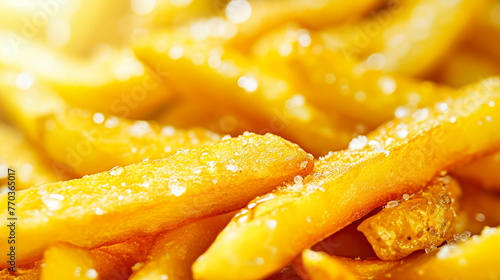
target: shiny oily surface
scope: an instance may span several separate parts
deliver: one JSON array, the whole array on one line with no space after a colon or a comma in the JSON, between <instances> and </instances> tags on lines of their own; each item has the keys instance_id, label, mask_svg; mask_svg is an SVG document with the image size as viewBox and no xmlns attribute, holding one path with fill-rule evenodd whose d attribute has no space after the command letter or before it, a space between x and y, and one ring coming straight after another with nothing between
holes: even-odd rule
<instances>
[{"instance_id":1,"label":"shiny oily surface","mask_svg":"<svg viewBox=\"0 0 500 280\"><path fill-rule=\"evenodd\" d=\"M403 258L418 250L439 246L454 234L456 213L458 213L458 205L461 191L457 181L448 176L434 179L426 190L411 195L405 194L401 199L389 201L380 212L362 222L357 228L366 236L378 257L383 260L395 260Z\"/></svg>"},{"instance_id":2,"label":"shiny oily surface","mask_svg":"<svg viewBox=\"0 0 500 280\"><path fill-rule=\"evenodd\" d=\"M31 245L19 247L17 251L17 259L19 263L26 263L40 257L44 249L52 243L62 241L82 247L91 248L120 242L134 237L157 233L175 227L193 220L216 214L229 212L242 207L254 197L268 192L284 182L291 180L297 174L304 176L311 172L313 167L312 156L306 153L296 145L271 134L261 136L249 133L236 138L225 137L220 142L195 149L179 149L175 155L159 160L146 161L69 181L47 184L19 192L16 204L19 223L17 231L17 238ZM0 231L0 237L7 237L9 233L8 228L4 226ZM0 252L6 252L8 243L0 245ZM7 194L0 195L0 201L7 203ZM1 212L0 217L6 218L8 214L6 210Z\"/></svg>"},{"instance_id":3,"label":"shiny oily surface","mask_svg":"<svg viewBox=\"0 0 500 280\"><path fill-rule=\"evenodd\" d=\"M252 202L234 218L206 253L197 260L192 268L196 279L252 279L264 277L273 273L288 263L302 251L391 200L423 189L434 176L470 161L474 158L499 148L500 132L496 127L500 124L500 112L494 107L500 100L500 79L492 78L462 90L459 97L431 108L421 109L404 118L386 123L367 136L361 136L350 142L349 149L330 154L316 162L314 173L303 179L298 177L295 184L287 185ZM299 227L304 229L300 231L292 230Z\"/></svg>"}]
</instances>

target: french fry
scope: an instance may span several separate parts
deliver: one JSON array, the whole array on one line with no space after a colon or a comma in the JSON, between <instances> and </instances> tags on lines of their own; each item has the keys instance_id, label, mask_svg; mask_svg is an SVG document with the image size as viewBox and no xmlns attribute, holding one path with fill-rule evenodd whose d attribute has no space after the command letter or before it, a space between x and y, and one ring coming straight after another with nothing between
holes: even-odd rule
<instances>
[{"instance_id":1,"label":"french fry","mask_svg":"<svg viewBox=\"0 0 500 280\"><path fill-rule=\"evenodd\" d=\"M254 132L258 132L261 128L249 119L234 111L228 110L225 108L216 104L211 104L210 107L205 106L197 100L189 99L180 99L162 112L154 118L161 124L169 125L180 128L203 127L208 129L211 131L224 135L228 134L233 136L242 135L245 131Z\"/></svg>"},{"instance_id":2,"label":"french fry","mask_svg":"<svg viewBox=\"0 0 500 280\"><path fill-rule=\"evenodd\" d=\"M17 238L30 246L21 246L17 248L17 263L27 263L38 258L46 247L57 242L64 242L85 248L92 248L120 242L135 237L158 233L207 216L226 213L240 208L253 198L268 192L297 175L306 176L313 168L312 156L306 153L296 145L271 134L260 136L249 133L245 135L190 150L180 150L174 155L163 159L138 163L70 181L45 184L31 189L17 192L16 213L18 217ZM3 226L0 230L0 238L8 238L9 228ZM6 257L8 243L0 244L0 252ZM7 194L1 194L0 201L7 205ZM0 217L5 220L8 214L6 208L1 213Z\"/></svg>"},{"instance_id":3,"label":"french fry","mask_svg":"<svg viewBox=\"0 0 500 280\"><path fill-rule=\"evenodd\" d=\"M188 280L192 279L191 265L211 244L219 233L227 224L234 215L233 213L223 215L209 218L199 221L194 222L159 235L154 246L148 254L147 260L139 266L139 269L128 279L133 280L162 279L179 280L184 279Z\"/></svg>"},{"instance_id":4,"label":"french fry","mask_svg":"<svg viewBox=\"0 0 500 280\"><path fill-rule=\"evenodd\" d=\"M295 265L295 267L301 267L303 277L305 276L309 277L305 279L317 280L332 279L357 280L359 278L350 271L347 267L340 263L335 262L334 260L329 258L327 254L322 252L317 252L310 250L305 250L301 256L300 262L296 261L295 263L300 263L300 265Z\"/></svg>"},{"instance_id":5,"label":"french fry","mask_svg":"<svg viewBox=\"0 0 500 280\"><path fill-rule=\"evenodd\" d=\"M500 251L500 230L497 228L485 228L480 236L474 236L466 241L458 243L443 246L431 254L424 254L414 261L408 261L405 265L399 266L388 272L383 279L493 279L500 273L500 269L498 265L498 256L495 252Z\"/></svg>"},{"instance_id":6,"label":"french fry","mask_svg":"<svg viewBox=\"0 0 500 280\"><path fill-rule=\"evenodd\" d=\"M177 43L177 38L170 33L160 32L151 36L144 42L137 44L136 54L148 64L160 63L165 69L174 69L166 79L184 94L208 102L216 102L227 108L234 110L253 121L262 128L260 132L271 132L280 135L297 143L306 150L318 155L324 154L330 150L342 148L346 146L350 138L358 132L360 123L344 117L333 111L323 112L310 104L299 91L283 80L276 78L261 70L249 59L227 49L222 54L220 49L199 43L185 42ZM168 48L159 50L155 47L157 43L167 41ZM201 64L193 63L192 59L202 58Z\"/></svg>"},{"instance_id":7,"label":"french fry","mask_svg":"<svg viewBox=\"0 0 500 280\"><path fill-rule=\"evenodd\" d=\"M395 74L389 74L385 72L358 65L340 53L328 50L328 46L321 34L306 30L296 25L287 25L264 36L254 45L253 54L266 65L296 85L308 101L326 111L336 111L367 124L373 128L393 118L403 116L413 110L427 106L453 95L454 91L447 87L437 85L427 81L421 81Z\"/></svg>"},{"instance_id":8,"label":"french fry","mask_svg":"<svg viewBox=\"0 0 500 280\"><path fill-rule=\"evenodd\" d=\"M378 69L405 74L411 76L421 76L436 65L441 57L466 33L468 24L472 21L473 16L481 5L481 1L466 0L452 3L446 1L442 2L430 0L422 0L418 1L392 1L388 8L375 15L371 18L354 25L347 25L337 30L327 30L323 32L323 37L334 36L331 41L338 44L333 44L333 48L349 56L360 56L367 67L373 66Z\"/></svg>"},{"instance_id":9,"label":"french fry","mask_svg":"<svg viewBox=\"0 0 500 280\"><path fill-rule=\"evenodd\" d=\"M395 260L404 258L415 251L438 246L453 236L455 227L455 217L458 210L458 202L461 192L457 181L449 177L439 177L431 182L428 189L416 194L403 196L400 200L391 201L378 213L362 222L357 228L367 237L378 257L383 260Z\"/></svg>"},{"instance_id":10,"label":"french fry","mask_svg":"<svg viewBox=\"0 0 500 280\"><path fill-rule=\"evenodd\" d=\"M10 84L4 83L0 88L4 90L0 95L4 107L13 121L34 140L39 142L49 156L58 162L64 164L65 168L57 166L58 173L66 173L66 167L70 167L71 173L82 176L108 170L116 166L122 166L140 161L145 158L156 159L173 154L180 148L192 148L220 140L220 136L202 128L196 128L187 130L177 129L171 126L161 126L154 122L135 121L69 107L62 101L49 89L35 83L30 90L23 91ZM38 104L48 104L44 106L39 107Z\"/></svg>"},{"instance_id":11,"label":"french fry","mask_svg":"<svg viewBox=\"0 0 500 280\"><path fill-rule=\"evenodd\" d=\"M91 254L88 250L61 243L62 244L55 244L49 247L44 254L43 262L44 264L41 270L41 280L60 280L83 279L99 279L97 271L95 269L95 262Z\"/></svg>"},{"instance_id":12,"label":"french fry","mask_svg":"<svg viewBox=\"0 0 500 280\"><path fill-rule=\"evenodd\" d=\"M299 22L308 27L317 29L325 26L329 24L336 23L349 18L359 16L373 8L382 2L378 0L363 0L354 2L345 0L335 1L331 1L313 0L306 3L297 0L273 1L258 0L256 1L234 1L229 3L225 10L226 14L226 19L230 22L236 24L238 31L235 36L230 40L229 45L241 50L245 51L252 42L262 33L285 22L294 21ZM248 19L244 18L248 12Z\"/></svg>"},{"instance_id":13,"label":"french fry","mask_svg":"<svg viewBox=\"0 0 500 280\"><path fill-rule=\"evenodd\" d=\"M500 112L494 107L500 100L500 78L492 78L462 90L459 97L432 109L427 108L416 111L406 118L389 122L367 136L361 136L350 142L349 149L331 154L319 160L315 165L314 173L304 178L253 201L232 220L204 255L194 263L193 272L196 279L252 279L264 277L283 267L302 251L391 200L423 189L433 177L500 148Z\"/></svg>"},{"instance_id":14,"label":"french fry","mask_svg":"<svg viewBox=\"0 0 500 280\"><path fill-rule=\"evenodd\" d=\"M6 33L0 33L0 43L4 47L0 53L0 66L7 69L13 69L24 73L24 79L18 80L18 86L27 89L36 77L53 87L60 96L70 104L95 111L117 115L122 117L137 118L147 117L173 96L172 91L161 80L164 74L160 68L153 64L151 69L141 63L129 48L120 50L109 48L102 51L93 59L89 62L62 54L51 50L45 46L30 42L16 46L11 44L4 38Z\"/></svg>"},{"instance_id":15,"label":"french fry","mask_svg":"<svg viewBox=\"0 0 500 280\"><path fill-rule=\"evenodd\" d=\"M124 280L128 279L133 272L132 267L138 263L144 261L149 251L153 245L157 237L155 234L150 236L142 237L133 239L120 243L109 246L102 247L91 250L92 256L95 262L95 269L101 279L105 279Z\"/></svg>"},{"instance_id":16,"label":"french fry","mask_svg":"<svg viewBox=\"0 0 500 280\"><path fill-rule=\"evenodd\" d=\"M16 190L20 190L44 183L57 181L55 174L47 166L46 160L41 157L34 146L33 146L21 135L18 132L4 124L0 123L0 139L2 139L2 145L0 145L0 186L7 185L7 169L10 168L14 169L17 173Z\"/></svg>"},{"instance_id":17,"label":"french fry","mask_svg":"<svg viewBox=\"0 0 500 280\"><path fill-rule=\"evenodd\" d=\"M294 261L294 265L299 273L299 275L305 279L311 278L312 280L317 279L344 279L343 276L346 279L377 279L388 271L403 264L405 260L395 261L367 260L345 258L327 254L323 252L316 252L308 249L302 252L301 256ZM325 276L322 278L318 277Z\"/></svg>"}]
</instances>

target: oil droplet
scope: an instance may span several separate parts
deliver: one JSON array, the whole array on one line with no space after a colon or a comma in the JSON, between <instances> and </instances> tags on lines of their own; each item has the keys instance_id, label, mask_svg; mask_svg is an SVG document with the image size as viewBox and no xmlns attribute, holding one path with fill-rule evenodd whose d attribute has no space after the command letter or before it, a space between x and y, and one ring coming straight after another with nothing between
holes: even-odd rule
<instances>
[{"instance_id":1,"label":"oil droplet","mask_svg":"<svg viewBox=\"0 0 500 280\"><path fill-rule=\"evenodd\" d=\"M121 167L117 166L118 167L115 167L109 171L109 174L112 176L117 176L123 173L124 169L125 168Z\"/></svg>"},{"instance_id":2,"label":"oil droplet","mask_svg":"<svg viewBox=\"0 0 500 280\"><path fill-rule=\"evenodd\" d=\"M65 197L59 194L51 194L47 196L41 198L42 201L49 211L56 211L62 208L62 202L65 198Z\"/></svg>"},{"instance_id":3,"label":"oil droplet","mask_svg":"<svg viewBox=\"0 0 500 280\"><path fill-rule=\"evenodd\" d=\"M272 230L276 229L278 221L277 223L277 220L273 220L275 219L271 220L266 220L265 222L266 226Z\"/></svg>"},{"instance_id":4,"label":"oil droplet","mask_svg":"<svg viewBox=\"0 0 500 280\"><path fill-rule=\"evenodd\" d=\"M199 154L198 161L200 164L205 165L209 164L210 162L214 162L218 159L217 155L212 152L212 151L207 150L205 151L204 151Z\"/></svg>"},{"instance_id":5,"label":"oil droplet","mask_svg":"<svg viewBox=\"0 0 500 280\"><path fill-rule=\"evenodd\" d=\"M170 190L173 195L177 197L178 197L183 194L186 190L186 187L180 185L176 183L169 185Z\"/></svg>"},{"instance_id":6,"label":"oil droplet","mask_svg":"<svg viewBox=\"0 0 500 280\"><path fill-rule=\"evenodd\" d=\"M238 166L232 164L228 164L227 166L226 164L226 169L227 169L233 172L237 172L238 170Z\"/></svg>"},{"instance_id":7,"label":"oil droplet","mask_svg":"<svg viewBox=\"0 0 500 280\"><path fill-rule=\"evenodd\" d=\"M96 207L95 212L97 215L102 215L104 213L103 209L102 209L98 207Z\"/></svg>"},{"instance_id":8,"label":"oil droplet","mask_svg":"<svg viewBox=\"0 0 500 280\"><path fill-rule=\"evenodd\" d=\"M93 268L89 269L86 272L86 277L90 279L96 279L98 275L98 274L95 269L91 269Z\"/></svg>"}]
</instances>

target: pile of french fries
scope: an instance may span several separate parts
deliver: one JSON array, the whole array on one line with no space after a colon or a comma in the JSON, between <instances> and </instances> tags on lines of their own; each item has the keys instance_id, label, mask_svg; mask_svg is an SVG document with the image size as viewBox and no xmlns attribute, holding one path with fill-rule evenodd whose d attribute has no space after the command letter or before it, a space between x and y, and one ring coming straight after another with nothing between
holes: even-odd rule
<instances>
[{"instance_id":1,"label":"pile of french fries","mask_svg":"<svg viewBox=\"0 0 500 280\"><path fill-rule=\"evenodd\" d=\"M305 279L500 279L500 157L500 0L473 0L153 0L61 1L0 0L0 279L202 280Z\"/></svg>"}]
</instances>

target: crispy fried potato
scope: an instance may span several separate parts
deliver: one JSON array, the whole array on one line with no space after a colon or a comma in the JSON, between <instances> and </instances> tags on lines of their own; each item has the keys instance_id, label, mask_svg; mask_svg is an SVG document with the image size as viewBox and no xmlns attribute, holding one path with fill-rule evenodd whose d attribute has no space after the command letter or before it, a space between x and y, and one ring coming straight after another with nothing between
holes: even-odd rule
<instances>
[{"instance_id":1,"label":"crispy fried potato","mask_svg":"<svg viewBox=\"0 0 500 280\"><path fill-rule=\"evenodd\" d=\"M106 116L100 113L94 114L84 110L68 107L49 89L36 85L26 91L21 90L9 84L3 84L0 88L6 90L0 97L6 109L11 119L35 141L39 142L49 156L58 162L64 164L65 168L55 165L58 174L67 174L66 167L70 168L71 173L82 176L108 170L115 166L122 166L140 161L145 158L156 159L173 154L180 148L193 148L220 140L220 136L202 128L196 128L187 130L177 129L171 126L159 126L156 122L133 121L113 116ZM37 104L48 104L46 108Z\"/></svg>"},{"instance_id":2,"label":"crispy fried potato","mask_svg":"<svg viewBox=\"0 0 500 280\"><path fill-rule=\"evenodd\" d=\"M61 241L85 248L91 248L120 242L134 237L157 233L186 223L191 220L232 211L240 208L253 198L268 192L297 175L305 176L312 171L313 165L312 157L297 146L279 137L269 134L262 136L249 133L246 135L190 150L179 150L175 155L159 160L138 163L70 181L45 184L28 190L18 192L16 203L18 220L17 238L30 245L17 247L17 258L19 263L27 263L39 257L48 245ZM10 230L4 226L0 231L0 238L7 238ZM0 243L0 253L6 252L8 243ZM0 196L0 202L7 204L7 193ZM0 218L7 219L6 207L1 213Z\"/></svg>"},{"instance_id":3,"label":"crispy fried potato","mask_svg":"<svg viewBox=\"0 0 500 280\"><path fill-rule=\"evenodd\" d=\"M2 145L0 145L0 186L3 186L7 184L7 169L10 168L16 170L17 174L16 190L21 190L39 184L57 181L57 179L53 171L47 167L47 161L40 156L35 147L30 144L25 138L12 128L0 123L0 139L2 139Z\"/></svg>"},{"instance_id":4,"label":"crispy fried potato","mask_svg":"<svg viewBox=\"0 0 500 280\"><path fill-rule=\"evenodd\" d=\"M125 280L129 278L132 273L132 267L138 263L145 260L149 251L154 243L157 237L156 235L149 236L132 239L124 242L109 246L102 247L91 250L92 257L95 261L95 269L98 273L99 277L102 279Z\"/></svg>"},{"instance_id":5,"label":"crispy fried potato","mask_svg":"<svg viewBox=\"0 0 500 280\"><path fill-rule=\"evenodd\" d=\"M460 97L442 104L435 109L421 109L402 119L388 122L366 137L361 136L350 142L349 149L331 154L316 162L314 172L303 180L297 179L295 185L287 185L253 201L232 220L205 254L196 261L193 267L194 277L200 279L253 279L268 276L288 263L303 250L391 200L401 196L418 192L436 175L468 162L481 155L500 149L500 112L494 105L500 101L500 78L493 78L462 90Z\"/></svg>"},{"instance_id":6,"label":"crispy fried potato","mask_svg":"<svg viewBox=\"0 0 500 280\"><path fill-rule=\"evenodd\" d=\"M313 32L292 24L278 29L262 37L255 45L253 51L254 55L265 64L296 85L308 101L326 111L340 112L354 119L364 122L373 128L393 118L403 116L413 110L427 106L453 95L454 91L450 88L394 74L389 74L385 72L358 65L342 54L327 50L328 44L320 33Z\"/></svg>"},{"instance_id":7,"label":"crispy fried potato","mask_svg":"<svg viewBox=\"0 0 500 280\"><path fill-rule=\"evenodd\" d=\"M192 279L191 265L212 243L221 230L223 229L234 215L233 213L223 215L209 218L191 223L159 235L154 246L148 254L147 260L139 266L139 269L131 276L130 280L151 280L160 279L179 280L184 279L188 280Z\"/></svg>"},{"instance_id":8,"label":"crispy fried potato","mask_svg":"<svg viewBox=\"0 0 500 280\"><path fill-rule=\"evenodd\" d=\"M358 230L364 233L379 258L383 260L395 260L403 258L418 250L438 246L453 236L455 227L455 217L458 210L458 202L461 192L457 181L449 177L439 177L431 182L428 189L412 195L403 195L402 199L389 202L382 211L367 219L358 226Z\"/></svg>"},{"instance_id":9,"label":"crispy fried potato","mask_svg":"<svg viewBox=\"0 0 500 280\"><path fill-rule=\"evenodd\" d=\"M466 33L468 24L472 21L473 15L481 5L481 1L467 0L452 2L446 1L421 0L417 1L392 1L388 8L383 10L371 18L353 25L349 24L337 29L323 31L323 36L334 36L330 41L339 45L333 45L346 55L353 56L357 55L365 59L364 63L367 67L371 67L391 72L395 72L413 76L424 74L439 62L441 57Z\"/></svg>"},{"instance_id":10,"label":"crispy fried potato","mask_svg":"<svg viewBox=\"0 0 500 280\"><path fill-rule=\"evenodd\" d=\"M17 85L23 88L29 88L34 79L33 75L54 88L61 97L71 105L124 117L135 118L147 117L173 96L172 91L162 81L161 75L165 74L159 66L153 63L151 69L141 63L129 48L120 50L110 48L103 50L92 61L74 58L51 50L44 46L33 43L27 43L16 47L1 39L4 34L0 34L0 45L13 47L4 47L0 53L0 66L24 72L24 79L17 80Z\"/></svg>"},{"instance_id":11,"label":"crispy fried potato","mask_svg":"<svg viewBox=\"0 0 500 280\"><path fill-rule=\"evenodd\" d=\"M500 191L500 176L498 176L500 169L500 153L496 153L496 154L480 159L458 169L454 173L458 177L474 181L474 182L478 183L478 186L487 189L495 191Z\"/></svg>"},{"instance_id":12,"label":"crispy fried potato","mask_svg":"<svg viewBox=\"0 0 500 280\"><path fill-rule=\"evenodd\" d=\"M180 99L171 106L154 118L161 124L170 125L175 127L182 128L203 127L209 129L209 130L223 135L228 134L234 136L240 135L247 131L252 132L257 132L261 129L257 124L235 111L232 111L216 104L212 104L208 107L198 100L192 99Z\"/></svg>"},{"instance_id":13,"label":"crispy fried potato","mask_svg":"<svg viewBox=\"0 0 500 280\"><path fill-rule=\"evenodd\" d=\"M242 4L235 1L229 4L226 8L226 19L230 22L236 24L238 31L228 44L240 50L246 50L253 41L262 33L280 24L292 21L297 21L310 28L321 28L329 24L339 22L348 18L358 16L368 11L383 2L379 0L363 0L357 1L339 0L333 1L313 0L306 3L298 0L272 1L259 0L247 2ZM246 11L250 12L247 19L242 18L242 11Z\"/></svg>"},{"instance_id":14,"label":"crispy fried potato","mask_svg":"<svg viewBox=\"0 0 500 280\"><path fill-rule=\"evenodd\" d=\"M352 280L357 280L358 278L346 267L342 264L336 262L332 259L330 259L326 253L321 252L317 252L309 250L305 250L301 256L301 267L308 279L315 280L335 279Z\"/></svg>"},{"instance_id":15,"label":"crispy fried potato","mask_svg":"<svg viewBox=\"0 0 500 280\"><path fill-rule=\"evenodd\" d=\"M39 280L40 278L41 262L35 262L35 263L27 265L19 266L16 267L16 272L10 272L7 268L0 270L0 279L7 280Z\"/></svg>"},{"instance_id":16,"label":"crispy fried potato","mask_svg":"<svg viewBox=\"0 0 500 280\"><path fill-rule=\"evenodd\" d=\"M151 35L149 39L136 47L137 55L148 64L160 63L164 69L174 69L166 79L183 93L206 102L216 102L245 116L256 123L262 128L259 133L267 131L280 135L297 143L306 150L320 156L333 149L339 149L345 147L350 139L356 132L356 128L360 123L351 120L333 111L323 112L307 102L302 94L285 81L274 77L261 69L249 59L227 49L222 54L219 48L211 48L200 43L195 44L188 42L177 43L175 36L169 33L161 32ZM158 42L167 42L167 49L157 49ZM197 60L194 64L192 59Z\"/></svg>"},{"instance_id":17,"label":"crispy fried potato","mask_svg":"<svg viewBox=\"0 0 500 280\"><path fill-rule=\"evenodd\" d=\"M302 252L301 256L294 261L294 265L300 276L305 279L376 279L388 271L402 264L405 261L392 261L370 260L352 259L330 255L323 252L316 252L308 249Z\"/></svg>"},{"instance_id":18,"label":"crispy fried potato","mask_svg":"<svg viewBox=\"0 0 500 280\"><path fill-rule=\"evenodd\" d=\"M456 244L445 245L431 254L425 254L413 261L407 261L405 265L399 266L385 274L385 279L470 279L493 279L500 274L500 268L498 265L498 250L500 250L500 230L497 228L485 228L480 236L474 236L467 241Z\"/></svg>"},{"instance_id":19,"label":"crispy fried potato","mask_svg":"<svg viewBox=\"0 0 500 280\"><path fill-rule=\"evenodd\" d=\"M60 280L83 279L99 279L97 271L95 269L95 262L91 254L88 250L61 243L59 244L55 244L49 247L44 254L43 262L44 264L41 270L41 280Z\"/></svg>"}]
</instances>

